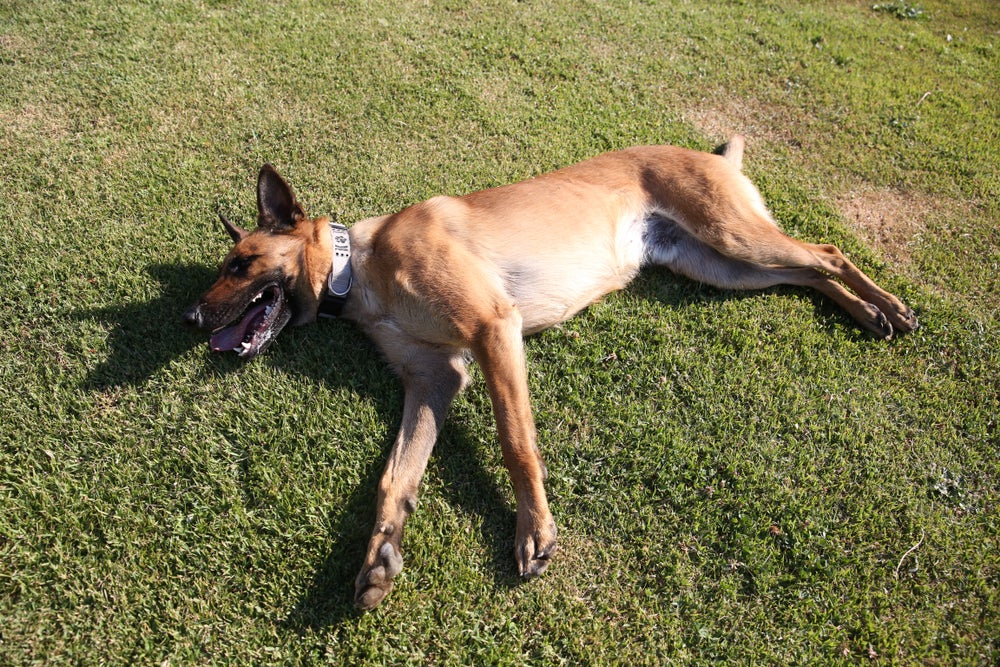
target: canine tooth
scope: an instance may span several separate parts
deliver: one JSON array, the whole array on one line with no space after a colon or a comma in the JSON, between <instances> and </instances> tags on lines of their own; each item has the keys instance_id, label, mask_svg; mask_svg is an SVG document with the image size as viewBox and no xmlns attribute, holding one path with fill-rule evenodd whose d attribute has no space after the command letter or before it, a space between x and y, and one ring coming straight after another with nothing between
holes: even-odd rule
<instances>
[{"instance_id":1,"label":"canine tooth","mask_svg":"<svg viewBox=\"0 0 1000 667\"><path fill-rule=\"evenodd\" d=\"M247 350L245 349L249 349L251 347L251 343L249 342L242 342L241 345L242 349Z\"/></svg>"}]
</instances>

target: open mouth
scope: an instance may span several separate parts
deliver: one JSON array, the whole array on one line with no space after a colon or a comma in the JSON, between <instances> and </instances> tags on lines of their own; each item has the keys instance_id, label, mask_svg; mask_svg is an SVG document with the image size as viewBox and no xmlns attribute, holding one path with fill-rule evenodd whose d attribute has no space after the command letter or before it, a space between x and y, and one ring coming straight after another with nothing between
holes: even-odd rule
<instances>
[{"instance_id":1,"label":"open mouth","mask_svg":"<svg viewBox=\"0 0 1000 667\"><path fill-rule=\"evenodd\" d=\"M255 356L265 349L274 339L290 318L290 311L282 289L276 284L271 284L262 289L249 303L241 316L228 325L214 331L210 338L210 349L216 352L236 352L240 357L247 358Z\"/></svg>"}]
</instances>

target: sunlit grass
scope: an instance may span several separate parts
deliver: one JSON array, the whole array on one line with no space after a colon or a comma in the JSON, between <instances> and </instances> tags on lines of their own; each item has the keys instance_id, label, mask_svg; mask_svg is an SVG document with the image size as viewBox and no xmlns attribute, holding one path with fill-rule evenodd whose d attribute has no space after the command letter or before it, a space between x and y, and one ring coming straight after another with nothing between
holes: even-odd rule
<instances>
[{"instance_id":1,"label":"sunlit grass","mask_svg":"<svg viewBox=\"0 0 1000 667\"><path fill-rule=\"evenodd\" d=\"M991 664L1000 656L997 417L1000 180L998 8L985 1L954 3L856 3L431 3L0 3L0 274L4 279L0 343L0 663L169 664L371 663L516 664L810 663ZM533 403L562 550L544 578L522 584L512 563L513 505L481 379L459 398L433 458L404 541L406 568L382 609L362 615L352 609L353 583L372 524L376 483L400 418L401 390L368 341L345 321L288 331L267 355L247 365L209 355L204 338L180 328L179 314L210 282L227 243L214 217L219 206L248 225L254 210L253 177L262 162L276 163L314 214L335 214L345 224L431 196L502 184L633 143L666 142L709 150L735 131L749 136L746 167L786 230L800 238L838 243L860 266L918 310L922 329L887 343L873 341L823 298L792 288L752 294L721 292L653 271L567 324L527 343Z\"/></svg>"}]
</instances>

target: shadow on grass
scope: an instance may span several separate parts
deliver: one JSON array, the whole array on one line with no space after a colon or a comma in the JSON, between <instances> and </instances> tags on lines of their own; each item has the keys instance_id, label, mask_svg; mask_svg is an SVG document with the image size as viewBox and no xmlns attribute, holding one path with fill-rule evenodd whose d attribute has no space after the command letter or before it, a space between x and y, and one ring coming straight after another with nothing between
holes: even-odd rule
<instances>
[{"instance_id":1,"label":"shadow on grass","mask_svg":"<svg viewBox=\"0 0 1000 667\"><path fill-rule=\"evenodd\" d=\"M97 309L77 311L73 316L79 319L93 319L110 325L111 331L109 341L110 354L106 360L91 371L84 383L84 388L90 390L102 390L115 387L141 384L171 361L204 341L204 337L188 331L180 323L181 313L215 277L215 271L207 267L187 264L155 264L147 267L147 273L162 285L160 296L152 301L134 302Z\"/></svg>"},{"instance_id":2,"label":"shadow on grass","mask_svg":"<svg viewBox=\"0 0 1000 667\"><path fill-rule=\"evenodd\" d=\"M875 342L875 338L850 317L846 312L830 299L807 287L780 285L760 290L736 290L716 288L675 274L665 267L654 266L643 269L642 273L626 288L627 292L641 299L658 302L682 311L686 308L694 305L758 299L767 294L789 294L812 303L816 320L827 332L845 331L852 338ZM680 289L664 290L664 284L672 284Z\"/></svg>"},{"instance_id":3,"label":"shadow on grass","mask_svg":"<svg viewBox=\"0 0 1000 667\"><path fill-rule=\"evenodd\" d=\"M391 441L387 441L384 455L369 463L363 473L362 480L346 503L332 514L330 551L317 569L307 591L279 626L299 634L339 624L364 614L354 607L354 581L364 559L375 518L377 489ZM463 427L451 425L443 429L428 467L437 469L450 502L471 514L481 517L481 536L490 553L494 585L500 588L511 588L522 583L514 565L513 544L517 516L476 457L475 446ZM403 534L404 568L397 581L405 580L412 565L406 559L408 536Z\"/></svg>"},{"instance_id":4,"label":"shadow on grass","mask_svg":"<svg viewBox=\"0 0 1000 667\"><path fill-rule=\"evenodd\" d=\"M99 321L109 326L109 357L88 374L83 388L96 391L142 384L178 357L206 341L205 333L187 330L180 322L181 315L216 277L214 268L185 264L154 264L145 269L161 286L160 295L153 300L132 302L110 307L77 311L73 317ZM283 371L304 376L334 388L345 387L374 399L379 414L395 428L401 416L401 392L391 391L398 384L372 343L350 323L322 322L302 329L290 329L264 359ZM374 520L374 511L378 482L396 432L392 430L383 448L383 455L369 463L361 475L361 482L344 505L331 512L330 545L328 556L318 566L308 590L281 625L296 632L335 625L358 614L353 605L354 579L361 566ZM475 456L476 445L462 426L447 422L429 465L436 466L453 502L482 517L483 542L492 546L497 585L510 587L518 583L511 549L516 515ZM229 356L222 358L211 357L213 370L222 373L237 372L244 364Z\"/></svg>"}]
</instances>

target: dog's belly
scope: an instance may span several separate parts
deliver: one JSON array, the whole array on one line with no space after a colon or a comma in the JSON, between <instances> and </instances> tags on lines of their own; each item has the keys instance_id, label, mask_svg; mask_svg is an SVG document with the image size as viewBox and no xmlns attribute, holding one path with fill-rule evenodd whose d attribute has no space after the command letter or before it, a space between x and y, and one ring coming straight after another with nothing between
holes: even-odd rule
<instances>
[{"instance_id":1,"label":"dog's belly","mask_svg":"<svg viewBox=\"0 0 1000 667\"><path fill-rule=\"evenodd\" d=\"M555 239L546 253L506 261L501 268L507 290L517 306L523 320L522 331L527 335L549 328L566 320L609 293L623 288L635 277L644 261L645 254L644 241L646 225L645 217L639 213L625 216L615 224L615 233L603 242L595 238Z\"/></svg>"}]
</instances>

